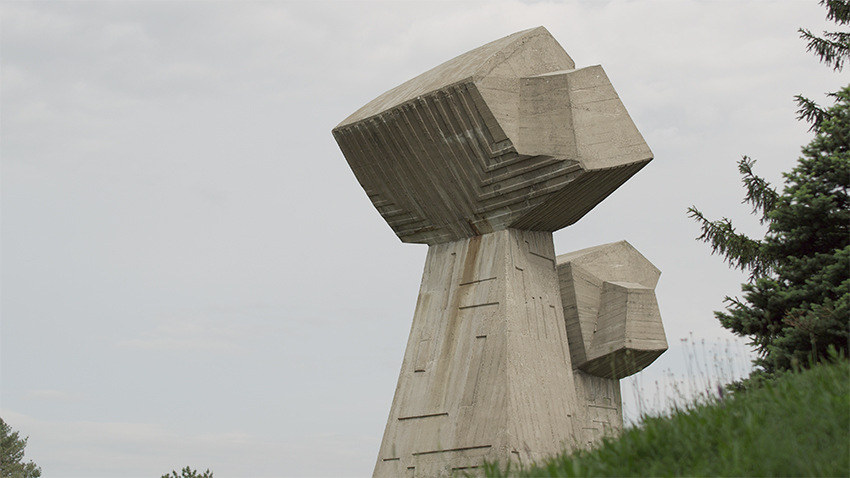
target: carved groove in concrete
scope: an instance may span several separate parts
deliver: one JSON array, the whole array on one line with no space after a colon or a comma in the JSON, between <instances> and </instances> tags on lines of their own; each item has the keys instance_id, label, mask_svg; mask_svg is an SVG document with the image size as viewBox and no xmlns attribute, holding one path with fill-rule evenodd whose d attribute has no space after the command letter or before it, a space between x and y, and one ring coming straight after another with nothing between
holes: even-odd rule
<instances>
[{"instance_id":1,"label":"carved groove in concrete","mask_svg":"<svg viewBox=\"0 0 850 478\"><path fill-rule=\"evenodd\" d=\"M404 242L439 244L511 227L552 232L577 221L653 158L600 65L575 69L573 61L542 26L503 38L460 56L378 97L338 125L332 132L362 187L389 225Z\"/></svg>"}]
</instances>

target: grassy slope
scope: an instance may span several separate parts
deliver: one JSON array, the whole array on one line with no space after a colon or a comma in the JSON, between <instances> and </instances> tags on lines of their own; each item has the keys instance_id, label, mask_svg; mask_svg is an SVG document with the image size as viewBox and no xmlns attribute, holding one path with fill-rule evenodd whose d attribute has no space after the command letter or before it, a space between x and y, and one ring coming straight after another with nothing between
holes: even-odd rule
<instances>
[{"instance_id":1,"label":"grassy slope","mask_svg":"<svg viewBox=\"0 0 850 478\"><path fill-rule=\"evenodd\" d=\"M811 370L784 376L764 388L738 394L731 398L674 412L668 417L645 417L639 427L626 430L619 439L608 441L593 451L560 456L534 468L508 474L517 477L630 476L850 476L850 361L842 360L838 364L818 366ZM505 476L496 466L487 466L485 477L497 478Z\"/></svg>"}]
</instances>

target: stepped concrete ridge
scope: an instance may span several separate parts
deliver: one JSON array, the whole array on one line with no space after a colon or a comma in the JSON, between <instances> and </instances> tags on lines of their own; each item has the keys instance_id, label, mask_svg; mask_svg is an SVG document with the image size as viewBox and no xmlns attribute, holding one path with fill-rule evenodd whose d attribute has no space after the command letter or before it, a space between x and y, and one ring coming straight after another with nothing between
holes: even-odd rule
<instances>
[{"instance_id":1,"label":"stepped concrete ridge","mask_svg":"<svg viewBox=\"0 0 850 478\"><path fill-rule=\"evenodd\" d=\"M556 257L551 233L578 221L653 158L601 66L578 67L547 30L541 26L502 38L454 58L379 96L342 121L332 132L344 156L374 206L402 241L429 245L416 309L395 395L374 471L374 477L443 477L480 467L482 460L529 463L571 448L586 447L623 427L619 379L643 369L668 348L654 291L660 272L625 240Z\"/></svg>"}]
</instances>

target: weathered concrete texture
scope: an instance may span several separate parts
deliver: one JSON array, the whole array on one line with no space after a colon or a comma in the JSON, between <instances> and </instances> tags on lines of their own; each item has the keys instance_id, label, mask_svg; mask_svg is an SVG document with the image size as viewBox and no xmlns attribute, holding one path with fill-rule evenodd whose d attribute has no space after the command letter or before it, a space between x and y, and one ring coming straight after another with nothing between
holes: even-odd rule
<instances>
[{"instance_id":1,"label":"weathered concrete texture","mask_svg":"<svg viewBox=\"0 0 850 478\"><path fill-rule=\"evenodd\" d=\"M575 413L575 421L585 448L589 448L606 436L617 436L623 427L622 404L619 379L637 372L647 366L668 348L654 291L661 272L626 241L620 241L557 256L557 266L577 398L580 404Z\"/></svg>"},{"instance_id":2,"label":"weathered concrete texture","mask_svg":"<svg viewBox=\"0 0 850 478\"><path fill-rule=\"evenodd\" d=\"M667 348L654 291L659 271L624 241L555 257L551 233L577 221L653 158L600 66L576 69L572 60L543 27L513 34L457 57L385 93L344 120L332 131L352 170L376 208L402 241L430 244L406 353L375 470L374 477L439 477L480 466L482 459L507 463L538 461L571 448L585 447L623 428L619 379L645 367Z\"/></svg>"},{"instance_id":3,"label":"weathered concrete texture","mask_svg":"<svg viewBox=\"0 0 850 478\"><path fill-rule=\"evenodd\" d=\"M577 221L653 158L600 65L577 69L571 59L544 27L538 27L497 40L449 61L381 95L342 122L332 131L352 170L377 209L402 241L438 244L510 228L553 232Z\"/></svg>"},{"instance_id":4,"label":"weathered concrete texture","mask_svg":"<svg viewBox=\"0 0 850 478\"><path fill-rule=\"evenodd\" d=\"M451 476L452 471L478 467L484 458L502 463L538 460L584 443L572 415L580 408L572 375L551 233L509 229L430 247L400 377L375 470L374 477L424 477Z\"/></svg>"},{"instance_id":5,"label":"weathered concrete texture","mask_svg":"<svg viewBox=\"0 0 850 478\"><path fill-rule=\"evenodd\" d=\"M558 270L572 364L577 368L596 376L617 379L636 373L651 363L668 348L654 289L661 272L627 242L621 241L558 256Z\"/></svg>"},{"instance_id":6,"label":"weathered concrete texture","mask_svg":"<svg viewBox=\"0 0 850 478\"><path fill-rule=\"evenodd\" d=\"M622 403L619 379L613 379L596 376L574 368L573 373L579 405L574 414L576 426L580 431L579 435L582 440L581 445L587 449L600 442L603 437L615 437L621 432L623 425Z\"/></svg>"}]
</instances>

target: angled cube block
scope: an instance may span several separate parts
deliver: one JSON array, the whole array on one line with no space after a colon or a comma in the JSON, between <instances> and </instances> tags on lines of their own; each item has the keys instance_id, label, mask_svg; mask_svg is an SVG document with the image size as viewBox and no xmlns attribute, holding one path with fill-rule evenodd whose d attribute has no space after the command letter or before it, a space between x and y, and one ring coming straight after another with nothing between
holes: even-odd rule
<instances>
[{"instance_id":1,"label":"angled cube block","mask_svg":"<svg viewBox=\"0 0 850 478\"><path fill-rule=\"evenodd\" d=\"M630 118L600 65L577 69L569 56L543 26L511 35L465 53L381 95L341 122L332 132L352 170L376 208L403 242L439 244L509 228L552 232L576 222L652 159L652 153Z\"/></svg>"},{"instance_id":2,"label":"angled cube block","mask_svg":"<svg viewBox=\"0 0 850 478\"><path fill-rule=\"evenodd\" d=\"M618 379L636 373L650 364L668 348L654 291L660 272L627 242L621 241L558 256L558 269L568 337L573 367L600 377Z\"/></svg>"},{"instance_id":3,"label":"angled cube block","mask_svg":"<svg viewBox=\"0 0 850 478\"><path fill-rule=\"evenodd\" d=\"M667 349L667 345L659 310L653 289L636 283L605 281L603 286L598 317L592 339L587 351L586 362L578 365L581 370L597 376L619 379L640 371L651 363Z\"/></svg>"}]
</instances>

